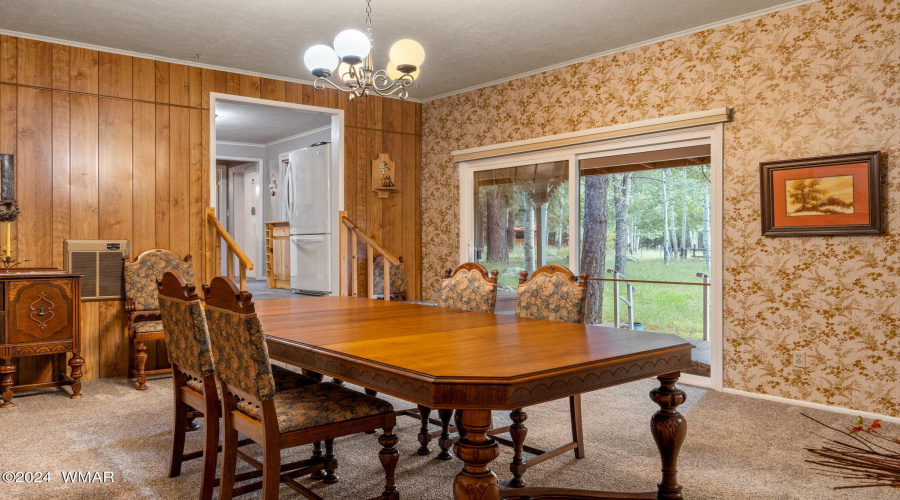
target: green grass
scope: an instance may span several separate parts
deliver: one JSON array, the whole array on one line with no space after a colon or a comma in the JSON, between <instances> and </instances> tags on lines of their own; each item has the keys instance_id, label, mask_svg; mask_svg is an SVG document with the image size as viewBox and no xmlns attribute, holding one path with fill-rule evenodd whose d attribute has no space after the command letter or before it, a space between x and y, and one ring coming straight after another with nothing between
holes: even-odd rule
<instances>
[{"instance_id":1,"label":"green grass","mask_svg":"<svg viewBox=\"0 0 900 500\"><path fill-rule=\"evenodd\" d=\"M703 323L702 299L703 287L695 286L635 283L634 304L634 321L642 323L645 330L677 334L683 338L702 339ZM695 276L699 272L708 272L704 258L689 258L685 260L675 260L665 265L659 251L641 250L637 256L641 260L628 262L627 277L636 280L669 281L697 283L701 280ZM488 270L514 267L524 268L523 245L517 245L511 253L509 263L483 263ZM613 313L613 283L605 282L604 293L603 322L611 322ZM568 249L564 247L559 249L552 246L548 249L547 263L568 266ZM500 282L515 289L518 283L516 274L501 274ZM624 302L620 302L620 319L627 322L627 310ZM614 263L613 251L609 251L606 268L612 268ZM625 285L621 283L621 294L625 295Z\"/></svg>"}]
</instances>

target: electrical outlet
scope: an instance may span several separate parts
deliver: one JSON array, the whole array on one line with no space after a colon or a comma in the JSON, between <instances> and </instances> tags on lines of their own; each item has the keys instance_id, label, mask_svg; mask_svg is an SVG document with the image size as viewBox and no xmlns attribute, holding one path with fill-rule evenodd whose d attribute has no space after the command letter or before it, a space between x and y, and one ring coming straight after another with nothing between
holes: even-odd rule
<instances>
[{"instance_id":1,"label":"electrical outlet","mask_svg":"<svg viewBox=\"0 0 900 500\"><path fill-rule=\"evenodd\" d=\"M807 353L804 351L796 351L792 353L792 366L799 368L807 368Z\"/></svg>"}]
</instances>

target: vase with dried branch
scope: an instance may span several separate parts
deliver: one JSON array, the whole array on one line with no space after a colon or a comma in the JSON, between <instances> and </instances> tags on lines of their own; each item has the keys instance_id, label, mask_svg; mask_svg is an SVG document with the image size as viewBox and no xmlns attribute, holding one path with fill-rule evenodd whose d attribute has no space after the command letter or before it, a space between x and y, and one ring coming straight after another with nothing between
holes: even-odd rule
<instances>
[{"instance_id":1,"label":"vase with dried branch","mask_svg":"<svg viewBox=\"0 0 900 500\"><path fill-rule=\"evenodd\" d=\"M880 421L876 419L869 424L861 417L857 417L855 424L848 431L831 426L804 414L804 416L843 437L840 438L826 438L826 444L818 448L806 448L816 457L805 461L815 465L815 469L822 475L849 480L849 484L836 486L835 489L882 487L900 488L900 439L882 434L882 426Z\"/></svg>"}]
</instances>

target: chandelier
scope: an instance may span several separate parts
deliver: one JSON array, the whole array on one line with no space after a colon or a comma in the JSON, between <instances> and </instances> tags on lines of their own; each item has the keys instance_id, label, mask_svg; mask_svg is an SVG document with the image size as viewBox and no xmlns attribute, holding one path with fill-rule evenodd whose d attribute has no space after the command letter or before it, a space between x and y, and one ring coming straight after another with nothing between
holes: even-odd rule
<instances>
[{"instance_id":1,"label":"chandelier","mask_svg":"<svg viewBox=\"0 0 900 500\"><path fill-rule=\"evenodd\" d=\"M368 96L371 92L381 96L396 94L401 100L408 97L407 89L414 83L425 56L423 47L416 41L409 39L402 39L393 44L389 52L390 61L384 69L374 70L371 52L373 38L371 26L371 0L367 0L366 33L352 29L343 31L335 37L333 48L323 44L315 45L309 48L304 55L304 63L316 78L314 86L318 91L330 87L350 94L350 98ZM337 83L329 78L337 71Z\"/></svg>"}]
</instances>

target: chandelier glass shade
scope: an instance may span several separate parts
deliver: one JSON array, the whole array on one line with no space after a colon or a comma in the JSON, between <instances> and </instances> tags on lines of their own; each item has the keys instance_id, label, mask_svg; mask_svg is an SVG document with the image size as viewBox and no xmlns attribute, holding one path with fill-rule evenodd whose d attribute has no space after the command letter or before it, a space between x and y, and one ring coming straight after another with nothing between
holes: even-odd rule
<instances>
[{"instance_id":1,"label":"chandelier glass shade","mask_svg":"<svg viewBox=\"0 0 900 500\"><path fill-rule=\"evenodd\" d=\"M415 81L425 57L424 49L417 41L409 39L398 40L390 49L390 60L385 69L375 70L371 54L373 40L371 26L371 0L367 0L367 33L351 29L340 32L334 39L333 47L322 44L311 46L304 55L303 62L316 78L313 86L318 90L333 88L350 94L350 98L368 96L371 92L382 96L395 95L403 100L408 97L408 89Z\"/></svg>"}]
</instances>

